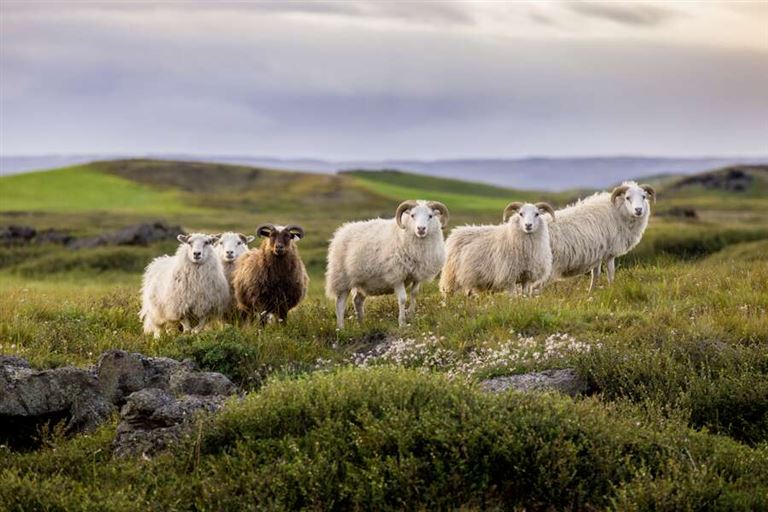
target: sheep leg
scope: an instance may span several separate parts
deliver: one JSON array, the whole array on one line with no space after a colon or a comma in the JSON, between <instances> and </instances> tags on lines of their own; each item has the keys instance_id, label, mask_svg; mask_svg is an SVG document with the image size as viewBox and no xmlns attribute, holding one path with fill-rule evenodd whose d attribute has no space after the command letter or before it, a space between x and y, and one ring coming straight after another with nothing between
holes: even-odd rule
<instances>
[{"instance_id":1,"label":"sheep leg","mask_svg":"<svg viewBox=\"0 0 768 512\"><path fill-rule=\"evenodd\" d=\"M404 327L406 324L406 309L407 295L404 283L398 283L394 288L395 293L397 297L398 303L398 322L400 327Z\"/></svg>"},{"instance_id":2,"label":"sheep leg","mask_svg":"<svg viewBox=\"0 0 768 512\"><path fill-rule=\"evenodd\" d=\"M192 330L191 322L186 318L180 320L180 322L182 326L182 331L186 333Z\"/></svg>"},{"instance_id":3,"label":"sheep leg","mask_svg":"<svg viewBox=\"0 0 768 512\"><path fill-rule=\"evenodd\" d=\"M609 284L613 283L615 274L615 259L616 258L612 257L607 260L606 268L607 272L607 276Z\"/></svg>"},{"instance_id":4,"label":"sheep leg","mask_svg":"<svg viewBox=\"0 0 768 512\"><path fill-rule=\"evenodd\" d=\"M202 330L205 326L207 322L207 318L200 318L197 325L192 329L192 334L196 334L202 331Z\"/></svg>"},{"instance_id":5,"label":"sheep leg","mask_svg":"<svg viewBox=\"0 0 768 512\"><path fill-rule=\"evenodd\" d=\"M363 293L356 289L354 296L353 302L357 317L358 321L362 323L364 316L364 302L366 297Z\"/></svg>"},{"instance_id":6,"label":"sheep leg","mask_svg":"<svg viewBox=\"0 0 768 512\"><path fill-rule=\"evenodd\" d=\"M350 291L344 291L337 295L336 303L336 307L337 329L344 329L344 317L346 306L346 301Z\"/></svg>"},{"instance_id":7,"label":"sheep leg","mask_svg":"<svg viewBox=\"0 0 768 512\"><path fill-rule=\"evenodd\" d=\"M597 266L591 270L591 279L590 283L589 292L592 292L598 281L601 274L601 270L602 262L598 262Z\"/></svg>"},{"instance_id":8,"label":"sheep leg","mask_svg":"<svg viewBox=\"0 0 768 512\"><path fill-rule=\"evenodd\" d=\"M416 311L416 296L420 289L420 283L414 283L411 288L410 295L410 302L406 313L410 316L414 315Z\"/></svg>"}]
</instances>

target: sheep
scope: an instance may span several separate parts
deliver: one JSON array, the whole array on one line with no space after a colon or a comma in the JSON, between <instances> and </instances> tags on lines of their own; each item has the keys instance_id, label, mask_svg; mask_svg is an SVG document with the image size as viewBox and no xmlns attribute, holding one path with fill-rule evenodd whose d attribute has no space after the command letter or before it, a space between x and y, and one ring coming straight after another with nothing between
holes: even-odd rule
<instances>
[{"instance_id":1,"label":"sheep","mask_svg":"<svg viewBox=\"0 0 768 512\"><path fill-rule=\"evenodd\" d=\"M599 279L602 262L606 264L608 282L613 283L615 271L615 258L624 255L639 243L647 226L650 214L649 196L655 203L656 191L649 185L639 185L633 181L628 181L609 192L600 192L556 212L558 220L550 229L553 257L553 267L551 279L557 279L575 276L591 271L590 293Z\"/></svg>"},{"instance_id":2,"label":"sheep","mask_svg":"<svg viewBox=\"0 0 768 512\"><path fill-rule=\"evenodd\" d=\"M395 293L398 301L398 322L401 327L406 324L406 314L414 315L416 306L415 299L421 284L434 278L439 272L445 262L445 250L442 229L449 221L449 211L445 205L437 201L407 200L397 206L394 218L385 219L381 218L347 223L338 228L331 240L328 252L326 279L326 296L336 303L337 326L341 330L344 326L344 316L348 295L354 291L353 302L358 320L362 322L364 315L364 301L366 297ZM410 286L410 303L406 313L407 289Z\"/></svg>"},{"instance_id":3,"label":"sheep","mask_svg":"<svg viewBox=\"0 0 768 512\"><path fill-rule=\"evenodd\" d=\"M232 276L237 258L249 250L248 244L254 241L255 237L251 235L247 236L239 233L230 232L227 232L216 235L219 239L215 246L216 252L221 261L224 273L231 286Z\"/></svg>"},{"instance_id":4,"label":"sheep","mask_svg":"<svg viewBox=\"0 0 768 512\"><path fill-rule=\"evenodd\" d=\"M238 310L242 312L248 320L258 317L263 326L270 315L275 316L280 322L285 322L289 311L299 304L306 294L309 283L309 278L294 241L304 238L304 229L297 225L277 226L270 224L262 224L256 230L256 234L264 239L258 249L251 250L238 258L233 275L233 282Z\"/></svg>"},{"instance_id":5,"label":"sheep","mask_svg":"<svg viewBox=\"0 0 768 512\"><path fill-rule=\"evenodd\" d=\"M179 246L174 256L165 255L156 258L146 267L142 282L142 305L139 316L143 323L144 332L159 337L163 328L181 324L184 332L196 333L203 329L209 318L223 312L230 300L230 289L219 259L214 255L213 244L218 240L217 236L198 233L187 235L178 235ZM193 320L197 322L196 327L192 327Z\"/></svg>"},{"instance_id":6,"label":"sheep","mask_svg":"<svg viewBox=\"0 0 768 512\"><path fill-rule=\"evenodd\" d=\"M502 225L463 226L454 229L446 241L447 261L441 272L440 289L444 297L460 289L468 294L483 291L505 291L516 294L518 284L522 285L523 294L527 295L548 279L552 265L552 254L549 237L549 224L541 215L548 212L554 220L555 212L548 203L529 203L511 202L504 208Z\"/></svg>"}]
</instances>

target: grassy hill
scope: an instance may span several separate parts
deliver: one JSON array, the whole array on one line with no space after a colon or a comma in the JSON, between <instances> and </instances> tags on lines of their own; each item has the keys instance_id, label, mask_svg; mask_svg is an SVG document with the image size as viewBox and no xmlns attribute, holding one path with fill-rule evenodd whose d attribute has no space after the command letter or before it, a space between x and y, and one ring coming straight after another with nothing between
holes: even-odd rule
<instances>
[{"instance_id":1,"label":"grassy hill","mask_svg":"<svg viewBox=\"0 0 768 512\"><path fill-rule=\"evenodd\" d=\"M102 351L113 348L194 360L204 368L226 373L248 393L224 415L207 421L200 437L150 461L116 460L110 454L115 422L92 435L69 439L46 432L42 448L24 453L0 446L0 510L387 509L450 508L680 510L695 509L763 509L768 506L768 202L761 169L746 171L755 178L745 190L706 188L712 180L663 184L644 242L619 261L616 282L587 295L588 277L557 282L528 300L499 295L440 298L434 283L426 286L412 324L398 329L394 297L371 299L363 325L351 320L343 331L336 331L332 306L322 294L326 242L342 221L391 214L401 199L438 199L450 207L453 226L467 222L498 222L503 205L512 200L547 200L562 206L571 195L526 192L391 171L323 175L196 163L129 160L97 163L34 174L0 178L0 223L69 230L79 236L160 218L190 230L251 232L260 222L302 223L308 236L299 244L312 281L308 299L290 315L287 325L215 327L197 336L167 336L157 341L143 335L137 318L141 270L153 256L174 250L175 243L75 250L55 245L0 247L0 354L15 353L39 366L90 365ZM486 395L476 384L486 377L565 367L574 368L589 384L590 396L574 399L556 396ZM365 356L380 340L401 340L379 356ZM696 218L668 215L673 207L695 208Z\"/></svg>"}]
</instances>

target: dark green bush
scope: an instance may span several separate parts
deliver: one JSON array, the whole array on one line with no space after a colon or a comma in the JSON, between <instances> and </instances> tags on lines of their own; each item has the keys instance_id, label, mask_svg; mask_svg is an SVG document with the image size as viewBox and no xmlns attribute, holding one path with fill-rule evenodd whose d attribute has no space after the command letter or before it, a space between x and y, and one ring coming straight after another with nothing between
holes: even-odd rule
<instances>
[{"instance_id":1,"label":"dark green bush","mask_svg":"<svg viewBox=\"0 0 768 512\"><path fill-rule=\"evenodd\" d=\"M58 248L44 255L12 267L15 272L26 278L43 278L50 275L74 272L93 274L113 271L131 273L141 273L152 258L157 255L155 251L145 248L106 247L102 248L77 250L62 249Z\"/></svg>"}]
</instances>

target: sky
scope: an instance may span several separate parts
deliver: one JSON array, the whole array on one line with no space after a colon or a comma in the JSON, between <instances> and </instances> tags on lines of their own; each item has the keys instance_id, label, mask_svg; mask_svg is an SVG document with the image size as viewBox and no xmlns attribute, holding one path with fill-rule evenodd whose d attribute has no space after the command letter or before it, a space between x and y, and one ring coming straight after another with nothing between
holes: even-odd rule
<instances>
[{"instance_id":1,"label":"sky","mask_svg":"<svg viewBox=\"0 0 768 512\"><path fill-rule=\"evenodd\" d=\"M672 156L768 156L768 1L736 2L659 1L653 2L541 1L537 2L423 1L120 2L22 1L0 0L0 155L99 153L129 154L180 153L345 159L412 159L619 155Z\"/></svg>"}]
</instances>

